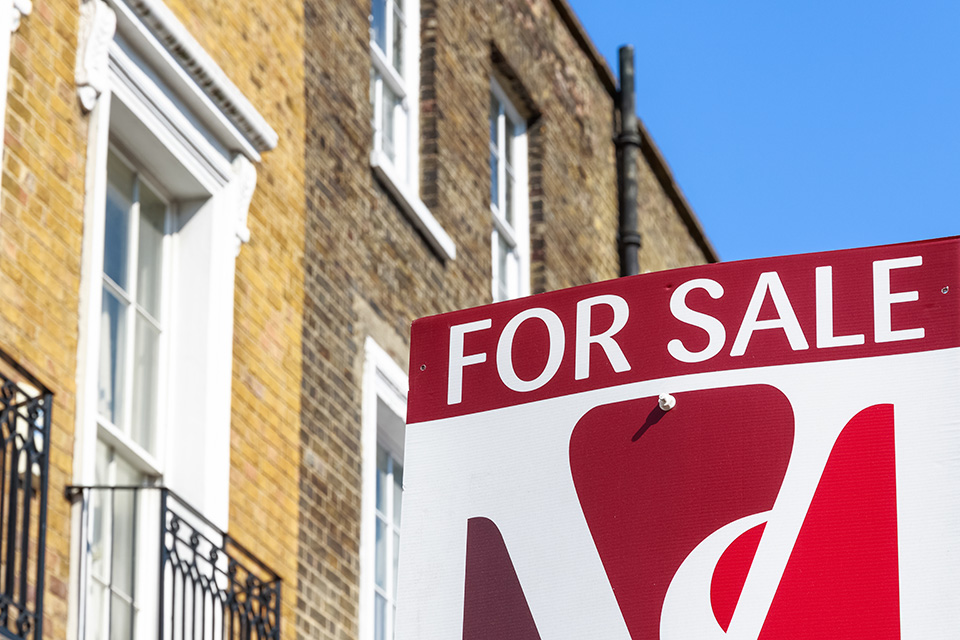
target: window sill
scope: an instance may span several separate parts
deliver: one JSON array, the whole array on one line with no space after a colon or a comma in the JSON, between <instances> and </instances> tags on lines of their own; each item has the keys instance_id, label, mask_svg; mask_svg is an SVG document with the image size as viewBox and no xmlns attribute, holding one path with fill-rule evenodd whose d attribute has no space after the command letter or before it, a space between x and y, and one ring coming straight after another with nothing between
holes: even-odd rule
<instances>
[{"instance_id":1,"label":"window sill","mask_svg":"<svg viewBox=\"0 0 960 640\"><path fill-rule=\"evenodd\" d=\"M380 151L374 150L371 155L371 166L374 173L391 194L417 229L422 233L433 249L441 258L452 260L456 258L456 247L454 242L437 221L425 204L416 196L410 193L407 187L396 179L390 161Z\"/></svg>"}]
</instances>

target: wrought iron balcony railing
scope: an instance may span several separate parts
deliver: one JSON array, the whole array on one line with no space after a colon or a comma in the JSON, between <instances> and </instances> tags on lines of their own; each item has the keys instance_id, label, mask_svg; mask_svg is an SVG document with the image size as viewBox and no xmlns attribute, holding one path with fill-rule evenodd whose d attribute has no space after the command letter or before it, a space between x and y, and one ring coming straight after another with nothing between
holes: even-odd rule
<instances>
[{"instance_id":1,"label":"wrought iron balcony railing","mask_svg":"<svg viewBox=\"0 0 960 640\"><path fill-rule=\"evenodd\" d=\"M52 393L5 352L0 351L0 638L41 640L42 635L45 547L48 477L48 446L51 423Z\"/></svg>"},{"instance_id":2,"label":"wrought iron balcony railing","mask_svg":"<svg viewBox=\"0 0 960 640\"><path fill-rule=\"evenodd\" d=\"M162 487L74 486L67 489L69 498L81 501L80 640L116 640L154 638L161 640L266 640L279 638L281 590L280 578L261 561L170 490Z\"/></svg>"}]
</instances>

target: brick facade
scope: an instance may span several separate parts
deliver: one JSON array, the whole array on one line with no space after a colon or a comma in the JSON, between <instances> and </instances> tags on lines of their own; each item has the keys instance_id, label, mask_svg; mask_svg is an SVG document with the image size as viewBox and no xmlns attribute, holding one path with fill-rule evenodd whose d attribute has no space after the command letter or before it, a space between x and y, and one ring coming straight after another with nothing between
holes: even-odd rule
<instances>
[{"instance_id":1,"label":"brick facade","mask_svg":"<svg viewBox=\"0 0 960 640\"><path fill-rule=\"evenodd\" d=\"M495 77L527 120L532 293L617 277L617 183L614 139L614 80L564 2L547 0L457 3L423 0L420 6L420 197L457 245L457 258L448 261L437 255L370 168L373 112L368 91L370 80L369 0L306 0L306 225L303 383L301 445L298 638L357 638L359 625L362 467L361 425L364 342L370 336L406 370L409 326L418 317L491 302L491 233L488 113L491 77ZM640 214L644 241L640 265L646 270L702 263L716 258L658 155L640 157Z\"/></svg>"},{"instance_id":2,"label":"brick facade","mask_svg":"<svg viewBox=\"0 0 960 640\"><path fill-rule=\"evenodd\" d=\"M24 18L12 38L4 137L3 172L0 217L0 293L2 313L0 324L0 345L55 393L51 436L44 624L47 637L66 638L71 546L69 505L63 498L64 487L72 482L76 388L80 260L83 224L85 122L76 107L72 77L77 38L77 11L64 11L59 2L38 0L31 15Z\"/></svg>"},{"instance_id":3,"label":"brick facade","mask_svg":"<svg viewBox=\"0 0 960 640\"><path fill-rule=\"evenodd\" d=\"M175 16L281 137L279 147L263 155L247 222L252 237L237 256L231 403L229 534L280 575L283 582L283 637L294 638L299 460L300 344L303 296L304 171L303 4L292 0L272 3L266 12L261 2L168 2ZM68 628L71 591L77 581L70 565L77 543L71 531L71 504L65 497L65 486L75 483L79 320L84 241L87 154L90 117L79 105L75 76L80 28L80 1L37 0L12 37L5 126L0 221L0 347L53 390L44 616L44 637L59 640L76 637L76 628Z\"/></svg>"},{"instance_id":4,"label":"brick facade","mask_svg":"<svg viewBox=\"0 0 960 640\"><path fill-rule=\"evenodd\" d=\"M370 167L374 133L370 94L370 0L164 0L174 17L280 137L276 148L262 152L247 221L251 240L241 247L235 265L229 437L229 534L276 572L283 581L282 638L354 639L360 626L362 435L364 343L370 337L406 370L409 327L414 318L491 302L491 213L488 116L491 80L495 77L526 122L530 229L530 292L537 293L615 277L618 271L614 80L564 0L420 1L419 111L419 197L457 246L454 260L440 256ZM50 451L44 637L60 640L76 637L76 551L76 510L64 496L66 487L77 482L79 390L85 382L82 348L83 273L89 220L88 154L95 126L77 98L76 71L82 4L105 0L37 0L12 37L0 199L0 347L55 392ZM640 160L641 269L653 271L717 259L647 132L640 128L645 144ZM131 6L157 6L157 0L109 0Z\"/></svg>"}]
</instances>

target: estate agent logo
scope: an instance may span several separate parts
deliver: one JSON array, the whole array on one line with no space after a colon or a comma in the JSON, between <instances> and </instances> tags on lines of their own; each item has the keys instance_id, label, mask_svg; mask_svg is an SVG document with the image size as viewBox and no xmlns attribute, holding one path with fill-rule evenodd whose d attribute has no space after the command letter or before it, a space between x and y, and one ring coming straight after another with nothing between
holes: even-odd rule
<instances>
[{"instance_id":1,"label":"estate agent logo","mask_svg":"<svg viewBox=\"0 0 960 640\"><path fill-rule=\"evenodd\" d=\"M571 468L583 511L632 638L749 639L855 638L882 640L900 638L893 406L870 406L853 417L840 433L816 484L809 507L779 493L788 469L794 440L793 412L785 396L771 386L753 385L690 392L676 396L684 411L662 412L653 397L593 408L577 424L570 443ZM789 530L799 511L803 522L797 534L766 536L775 526ZM638 415L647 417L638 427Z\"/></svg>"},{"instance_id":2,"label":"estate agent logo","mask_svg":"<svg viewBox=\"0 0 960 640\"><path fill-rule=\"evenodd\" d=\"M404 484L404 543L399 562L397 640L826 640L919 640L955 638L960 627L960 249L955 239L704 266L620 279L422 319L412 327Z\"/></svg>"}]
</instances>

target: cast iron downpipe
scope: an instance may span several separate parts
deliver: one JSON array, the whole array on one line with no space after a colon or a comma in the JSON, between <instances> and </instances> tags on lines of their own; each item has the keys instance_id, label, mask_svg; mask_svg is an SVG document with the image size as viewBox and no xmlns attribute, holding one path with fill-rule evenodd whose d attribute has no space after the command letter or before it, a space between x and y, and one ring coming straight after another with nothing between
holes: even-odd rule
<instances>
[{"instance_id":1,"label":"cast iron downpipe","mask_svg":"<svg viewBox=\"0 0 960 640\"><path fill-rule=\"evenodd\" d=\"M641 142L636 113L634 82L634 50L632 45L624 45L619 50L620 87L617 96L617 110L620 116L620 130L615 139L618 165L619 225L618 238L620 265L620 277L639 274L639 249L641 245L641 239L638 228L638 215L637 211L638 189L637 160Z\"/></svg>"}]
</instances>

